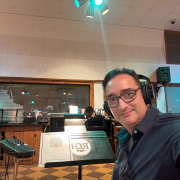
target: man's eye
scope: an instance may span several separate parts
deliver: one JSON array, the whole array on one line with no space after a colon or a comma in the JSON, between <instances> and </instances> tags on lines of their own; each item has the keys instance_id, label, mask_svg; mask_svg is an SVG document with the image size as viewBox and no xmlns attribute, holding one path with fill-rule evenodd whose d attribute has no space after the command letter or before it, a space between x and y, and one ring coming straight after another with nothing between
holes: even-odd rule
<instances>
[{"instance_id":1,"label":"man's eye","mask_svg":"<svg viewBox=\"0 0 180 180\"><path fill-rule=\"evenodd\" d=\"M116 98L113 98L109 99L110 102L112 102L116 101Z\"/></svg>"},{"instance_id":2,"label":"man's eye","mask_svg":"<svg viewBox=\"0 0 180 180\"><path fill-rule=\"evenodd\" d=\"M134 92L128 92L124 95L126 95L126 97L133 97L134 96Z\"/></svg>"},{"instance_id":3,"label":"man's eye","mask_svg":"<svg viewBox=\"0 0 180 180\"><path fill-rule=\"evenodd\" d=\"M134 94L132 93L126 93L127 96L132 96Z\"/></svg>"}]
</instances>

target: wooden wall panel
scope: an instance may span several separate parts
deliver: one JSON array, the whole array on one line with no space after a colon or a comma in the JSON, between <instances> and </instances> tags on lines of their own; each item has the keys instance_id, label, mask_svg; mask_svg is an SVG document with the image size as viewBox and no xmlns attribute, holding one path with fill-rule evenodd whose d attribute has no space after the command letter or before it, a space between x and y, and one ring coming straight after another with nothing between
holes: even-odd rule
<instances>
[{"instance_id":1,"label":"wooden wall panel","mask_svg":"<svg viewBox=\"0 0 180 180\"><path fill-rule=\"evenodd\" d=\"M14 135L14 132L5 132L5 138L8 139L12 139ZM4 155L2 163L2 165L5 166L5 156L6 158L6 162L8 162L8 154L7 157L5 153ZM14 157L10 156L9 161L9 165L12 165L13 163L13 158ZM4 128L3 129L4 131Z\"/></svg>"},{"instance_id":2,"label":"wooden wall panel","mask_svg":"<svg viewBox=\"0 0 180 180\"><path fill-rule=\"evenodd\" d=\"M32 131L24 131L24 143L25 143L32 147L34 146L33 142L34 138L34 132ZM27 158L23 159L23 164L28 164L28 163L32 164L32 156L31 158Z\"/></svg>"},{"instance_id":3,"label":"wooden wall panel","mask_svg":"<svg viewBox=\"0 0 180 180\"><path fill-rule=\"evenodd\" d=\"M24 133L22 132L14 132L14 136L18 139L24 142ZM19 163L20 165L23 164L23 160L21 159L19 159Z\"/></svg>"},{"instance_id":4,"label":"wooden wall panel","mask_svg":"<svg viewBox=\"0 0 180 180\"><path fill-rule=\"evenodd\" d=\"M39 156L40 144L40 140L42 131L34 131L34 136L35 134L34 141L34 146L32 146L36 149L36 153L34 157L33 155L33 164L38 164L39 160Z\"/></svg>"}]
</instances>

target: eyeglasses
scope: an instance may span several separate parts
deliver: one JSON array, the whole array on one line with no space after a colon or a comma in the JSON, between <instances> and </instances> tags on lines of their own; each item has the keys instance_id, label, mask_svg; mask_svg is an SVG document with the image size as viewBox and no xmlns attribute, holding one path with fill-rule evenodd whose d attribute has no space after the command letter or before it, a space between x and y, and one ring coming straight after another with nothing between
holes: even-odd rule
<instances>
[{"instance_id":1,"label":"eyeglasses","mask_svg":"<svg viewBox=\"0 0 180 180\"><path fill-rule=\"evenodd\" d=\"M124 93L119 96L114 97L110 98L107 98L106 100L108 104L109 108L117 107L119 104L119 98L120 98L125 102L127 103L132 101L136 98L136 94L139 89L142 89L139 87L138 89L134 90L130 90Z\"/></svg>"}]
</instances>

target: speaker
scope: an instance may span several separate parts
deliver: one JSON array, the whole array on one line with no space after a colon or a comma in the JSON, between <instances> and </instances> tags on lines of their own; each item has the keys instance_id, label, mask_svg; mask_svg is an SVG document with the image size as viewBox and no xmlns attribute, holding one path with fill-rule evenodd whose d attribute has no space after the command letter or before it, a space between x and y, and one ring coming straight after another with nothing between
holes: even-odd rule
<instances>
[{"instance_id":1,"label":"speaker","mask_svg":"<svg viewBox=\"0 0 180 180\"><path fill-rule=\"evenodd\" d=\"M160 67L156 70L157 82L158 83L166 83L171 81L170 72L170 67Z\"/></svg>"},{"instance_id":2,"label":"speaker","mask_svg":"<svg viewBox=\"0 0 180 180\"><path fill-rule=\"evenodd\" d=\"M50 132L64 132L64 124L65 120L64 117L51 117L50 120Z\"/></svg>"},{"instance_id":3,"label":"speaker","mask_svg":"<svg viewBox=\"0 0 180 180\"><path fill-rule=\"evenodd\" d=\"M88 121L85 121L86 130L88 131L103 130L104 130L109 138L110 135L112 126L111 128L112 122L107 120L94 117L93 117L89 119L86 120Z\"/></svg>"},{"instance_id":4,"label":"speaker","mask_svg":"<svg viewBox=\"0 0 180 180\"><path fill-rule=\"evenodd\" d=\"M24 119L23 123L32 123L36 122L35 112L23 112L23 119Z\"/></svg>"}]
</instances>

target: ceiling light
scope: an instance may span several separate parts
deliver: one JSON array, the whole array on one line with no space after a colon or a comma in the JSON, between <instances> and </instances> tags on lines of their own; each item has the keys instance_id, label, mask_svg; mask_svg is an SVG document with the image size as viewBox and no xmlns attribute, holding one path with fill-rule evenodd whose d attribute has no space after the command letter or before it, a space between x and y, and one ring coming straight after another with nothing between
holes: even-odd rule
<instances>
[{"instance_id":1,"label":"ceiling light","mask_svg":"<svg viewBox=\"0 0 180 180\"><path fill-rule=\"evenodd\" d=\"M103 0L90 0L90 3L88 7L86 17L94 18L94 6L99 6L100 12L101 10L102 15L106 14L109 10L107 6L104 4ZM87 0L75 0L75 3L78 8L83 5L83 4L87 2Z\"/></svg>"},{"instance_id":2,"label":"ceiling light","mask_svg":"<svg viewBox=\"0 0 180 180\"><path fill-rule=\"evenodd\" d=\"M87 0L75 0L75 3L78 8L83 5L83 4L87 2Z\"/></svg>"},{"instance_id":3,"label":"ceiling light","mask_svg":"<svg viewBox=\"0 0 180 180\"><path fill-rule=\"evenodd\" d=\"M32 100L31 99L30 104L36 104L36 101L34 100Z\"/></svg>"},{"instance_id":4,"label":"ceiling light","mask_svg":"<svg viewBox=\"0 0 180 180\"><path fill-rule=\"evenodd\" d=\"M27 94L28 96L29 92L26 90L24 90L20 92L22 93L20 94L24 94L22 95Z\"/></svg>"},{"instance_id":5,"label":"ceiling light","mask_svg":"<svg viewBox=\"0 0 180 180\"><path fill-rule=\"evenodd\" d=\"M92 2L90 2L87 12L86 17L94 18L94 7Z\"/></svg>"},{"instance_id":6,"label":"ceiling light","mask_svg":"<svg viewBox=\"0 0 180 180\"><path fill-rule=\"evenodd\" d=\"M95 5L99 5L98 6L102 4L103 0L94 0Z\"/></svg>"},{"instance_id":7,"label":"ceiling light","mask_svg":"<svg viewBox=\"0 0 180 180\"><path fill-rule=\"evenodd\" d=\"M25 92L26 91L21 91L21 95L22 93L24 96Z\"/></svg>"},{"instance_id":8,"label":"ceiling light","mask_svg":"<svg viewBox=\"0 0 180 180\"><path fill-rule=\"evenodd\" d=\"M105 4L103 3L99 6L100 12L101 10L102 15L106 14L109 10Z\"/></svg>"}]
</instances>

